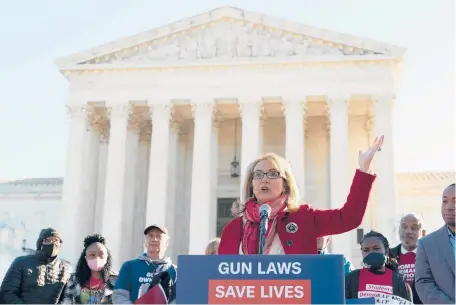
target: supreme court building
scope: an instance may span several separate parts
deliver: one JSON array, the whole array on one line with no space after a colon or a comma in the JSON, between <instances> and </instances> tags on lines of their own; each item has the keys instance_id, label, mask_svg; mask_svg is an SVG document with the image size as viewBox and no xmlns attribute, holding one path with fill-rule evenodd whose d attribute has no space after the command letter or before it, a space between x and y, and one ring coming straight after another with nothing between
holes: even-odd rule
<instances>
[{"instance_id":1,"label":"supreme court building","mask_svg":"<svg viewBox=\"0 0 456 305\"><path fill-rule=\"evenodd\" d=\"M362 227L365 232L374 229L393 237L396 204L395 174L392 135L392 112L404 50L390 45L259 14L232 7L223 7L133 36L122 39L58 60L58 67L69 83L67 106L70 123L66 173L64 177L62 219L65 239L64 254L73 261L79 256L85 235L95 232L103 234L107 239L115 260L115 265L138 254L143 244L143 230L146 224L165 223L171 232L170 254L202 254L209 239L216 237L230 217L231 203L240 196L241 183L247 164L261 153L274 152L286 157L291 163L303 200L320 209L339 208L344 204L357 164L358 150L367 148L377 134L385 135L383 150L377 154L374 169L378 176ZM350 256L358 251L357 230L347 233L333 237L332 251Z\"/></svg>"}]
</instances>

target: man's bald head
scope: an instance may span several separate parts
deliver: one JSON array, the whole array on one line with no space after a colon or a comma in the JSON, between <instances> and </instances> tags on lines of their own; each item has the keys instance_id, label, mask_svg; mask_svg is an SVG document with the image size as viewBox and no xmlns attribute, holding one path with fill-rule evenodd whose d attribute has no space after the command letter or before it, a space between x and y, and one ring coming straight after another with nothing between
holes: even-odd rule
<instances>
[{"instance_id":1,"label":"man's bald head","mask_svg":"<svg viewBox=\"0 0 456 305\"><path fill-rule=\"evenodd\" d=\"M424 222L422 217L420 214L412 212L413 213L408 213L404 215L403 216L401 219L401 223L404 221L411 221L411 220L415 221L420 224L423 230L424 228Z\"/></svg>"},{"instance_id":2,"label":"man's bald head","mask_svg":"<svg viewBox=\"0 0 456 305\"><path fill-rule=\"evenodd\" d=\"M408 213L401 218L399 229L399 235L401 242L403 246L406 250L410 251L414 250L417 246L418 239L423 236L424 224L422 217L416 213Z\"/></svg>"}]
</instances>

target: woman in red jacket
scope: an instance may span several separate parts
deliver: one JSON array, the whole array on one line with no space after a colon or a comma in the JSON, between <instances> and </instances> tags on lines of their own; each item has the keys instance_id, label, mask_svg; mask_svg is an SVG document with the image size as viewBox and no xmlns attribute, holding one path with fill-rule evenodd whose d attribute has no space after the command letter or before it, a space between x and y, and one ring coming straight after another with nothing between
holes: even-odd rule
<instances>
[{"instance_id":1,"label":"woman in red jacket","mask_svg":"<svg viewBox=\"0 0 456 305\"><path fill-rule=\"evenodd\" d=\"M266 234L264 254L317 254L317 237L344 233L358 227L362 221L366 209L370 191L376 176L369 174L370 164L376 152L380 150L383 140L383 136L375 140L372 146L364 153L359 152L358 160L359 168L355 174L347 200L343 208L331 210L317 210L306 204L301 205L297 186L289 165L287 161L275 154L267 154L253 161L248 167L241 202L244 202L242 217L238 217L229 222L223 230L221 237L218 254L258 254L259 246L259 229L260 225L259 208L262 204L268 204L271 208L268 229Z\"/></svg>"}]
</instances>

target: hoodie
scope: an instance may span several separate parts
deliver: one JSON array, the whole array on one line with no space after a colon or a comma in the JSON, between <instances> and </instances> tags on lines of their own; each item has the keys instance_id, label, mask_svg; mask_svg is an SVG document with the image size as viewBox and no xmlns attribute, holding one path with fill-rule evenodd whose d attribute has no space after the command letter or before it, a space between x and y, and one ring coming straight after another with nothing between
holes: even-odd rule
<instances>
[{"instance_id":1,"label":"hoodie","mask_svg":"<svg viewBox=\"0 0 456 305\"><path fill-rule=\"evenodd\" d=\"M174 283L176 280L176 267L172 263L170 258L166 257L160 260L151 260L146 254L142 254L135 259L125 262L122 266L115 284L112 296L113 304L133 304L138 298L138 294L142 284L151 283L154 276L163 271L170 271L171 279Z\"/></svg>"}]
</instances>

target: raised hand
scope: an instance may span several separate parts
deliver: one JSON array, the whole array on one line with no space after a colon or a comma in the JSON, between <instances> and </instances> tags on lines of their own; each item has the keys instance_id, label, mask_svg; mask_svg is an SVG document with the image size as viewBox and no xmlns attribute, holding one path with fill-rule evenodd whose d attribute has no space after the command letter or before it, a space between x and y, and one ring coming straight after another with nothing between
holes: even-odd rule
<instances>
[{"instance_id":1,"label":"raised hand","mask_svg":"<svg viewBox=\"0 0 456 305\"><path fill-rule=\"evenodd\" d=\"M383 144L384 137L383 135L379 137L376 137L373 143L370 147L369 149L364 152L363 153L360 149L358 156L358 160L359 170L363 172L369 172L370 170L370 165L374 156L377 151L381 151L382 144Z\"/></svg>"}]
</instances>

